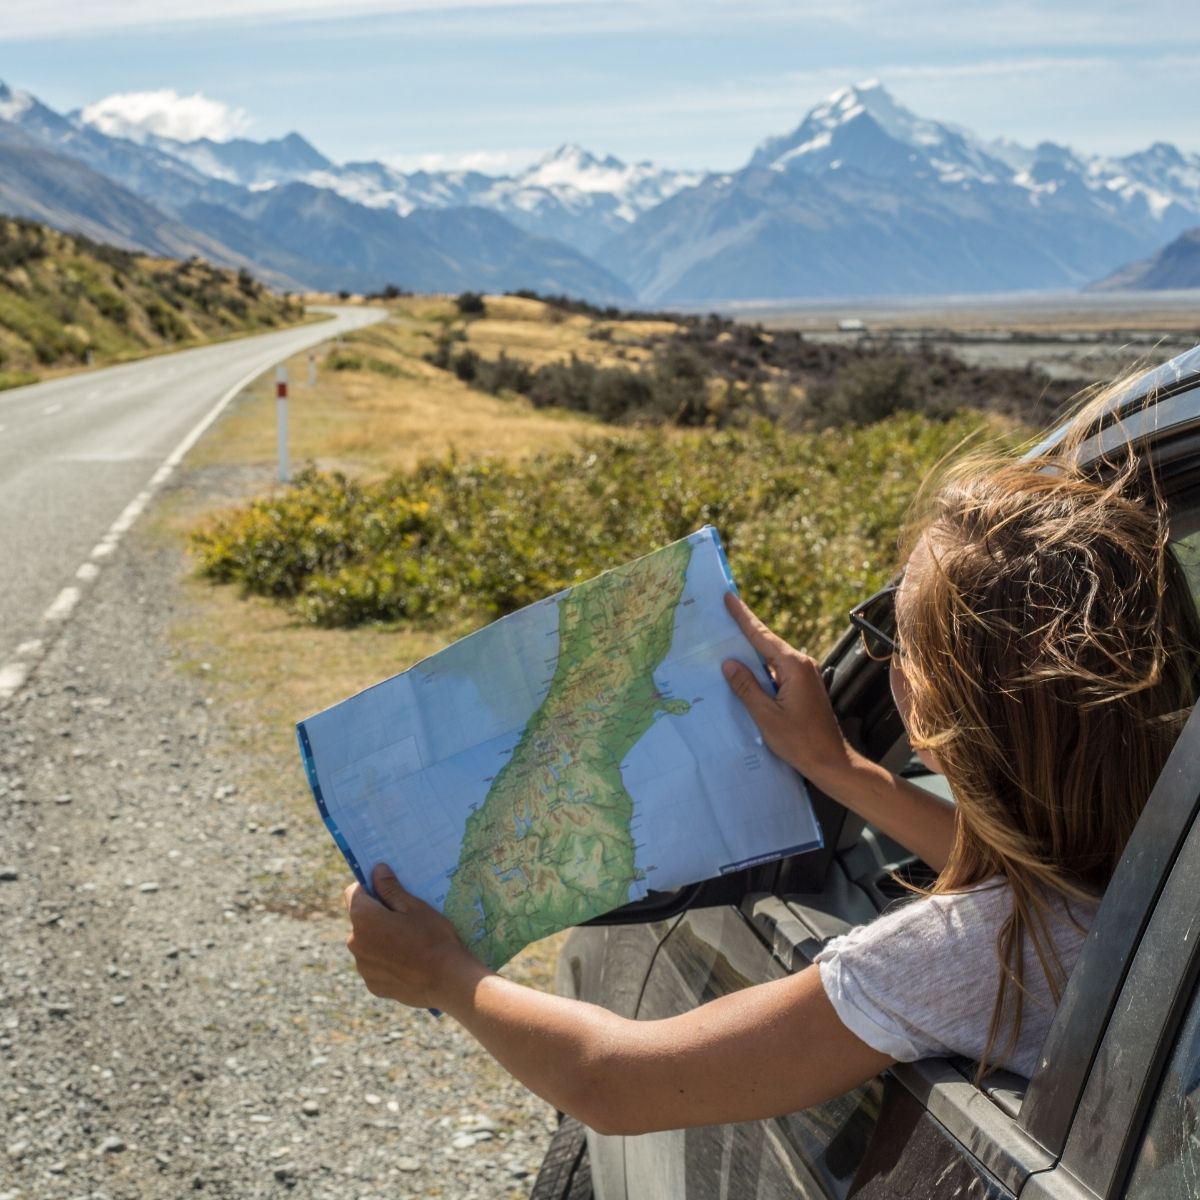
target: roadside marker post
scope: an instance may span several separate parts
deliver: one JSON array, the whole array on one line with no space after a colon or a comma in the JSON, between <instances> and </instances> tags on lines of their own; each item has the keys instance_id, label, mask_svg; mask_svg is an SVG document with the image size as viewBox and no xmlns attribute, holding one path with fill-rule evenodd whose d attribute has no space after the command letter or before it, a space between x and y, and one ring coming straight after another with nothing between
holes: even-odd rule
<instances>
[{"instance_id":1,"label":"roadside marker post","mask_svg":"<svg viewBox=\"0 0 1200 1200\"><path fill-rule=\"evenodd\" d=\"M315 352L309 352L308 357L308 386L311 387L315 386L317 379L317 375L316 356Z\"/></svg>"},{"instance_id":2,"label":"roadside marker post","mask_svg":"<svg viewBox=\"0 0 1200 1200\"><path fill-rule=\"evenodd\" d=\"M277 422L278 444L278 478L280 482L288 482L289 477L288 462L288 383L286 366L280 365L276 371Z\"/></svg>"}]
</instances>

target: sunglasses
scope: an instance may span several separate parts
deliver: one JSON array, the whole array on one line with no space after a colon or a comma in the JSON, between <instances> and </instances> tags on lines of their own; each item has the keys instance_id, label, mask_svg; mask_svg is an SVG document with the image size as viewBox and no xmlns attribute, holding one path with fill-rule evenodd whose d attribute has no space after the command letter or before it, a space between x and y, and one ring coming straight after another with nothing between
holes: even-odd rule
<instances>
[{"instance_id":1,"label":"sunglasses","mask_svg":"<svg viewBox=\"0 0 1200 1200\"><path fill-rule=\"evenodd\" d=\"M886 661L899 652L895 598L900 586L898 582L885 587L851 609L849 615L850 623L861 635L865 651L870 658L879 661Z\"/></svg>"}]
</instances>

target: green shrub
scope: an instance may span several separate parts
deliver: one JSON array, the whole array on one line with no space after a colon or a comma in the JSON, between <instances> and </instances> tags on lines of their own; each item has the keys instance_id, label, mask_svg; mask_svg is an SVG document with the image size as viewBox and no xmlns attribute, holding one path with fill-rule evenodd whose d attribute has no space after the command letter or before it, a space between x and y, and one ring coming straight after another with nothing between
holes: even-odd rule
<instances>
[{"instance_id":1,"label":"green shrub","mask_svg":"<svg viewBox=\"0 0 1200 1200\"><path fill-rule=\"evenodd\" d=\"M486 305L483 295L472 291L465 291L456 298L456 307L461 314L469 316L482 316L486 314Z\"/></svg>"},{"instance_id":2,"label":"green shrub","mask_svg":"<svg viewBox=\"0 0 1200 1200\"><path fill-rule=\"evenodd\" d=\"M184 341L189 337L189 331L187 325L175 311L161 300L156 298L145 302L144 310L152 327L159 336L167 341Z\"/></svg>"},{"instance_id":3,"label":"green shrub","mask_svg":"<svg viewBox=\"0 0 1200 1200\"><path fill-rule=\"evenodd\" d=\"M0 391L38 382L38 376L31 372L18 370L14 371L0 370Z\"/></svg>"},{"instance_id":4,"label":"green shrub","mask_svg":"<svg viewBox=\"0 0 1200 1200\"><path fill-rule=\"evenodd\" d=\"M105 318L116 324L123 326L128 324L130 316L130 309L128 304L114 292L99 285L90 290L90 297L98 312Z\"/></svg>"},{"instance_id":5,"label":"green shrub","mask_svg":"<svg viewBox=\"0 0 1200 1200\"><path fill-rule=\"evenodd\" d=\"M977 416L936 422L908 413L868 427L799 435L783 433L763 422L743 431L598 440L583 451L546 456L519 464L445 460L369 484L309 471L291 489L216 519L192 537L202 573L217 581L236 581L247 591L283 599L306 621L325 626L452 617L482 620L504 614L711 523L725 539L736 576L749 603L795 644L816 648L843 627L845 612L855 600L875 589L895 563L895 538L914 488L936 461L982 424Z\"/></svg>"}]
</instances>

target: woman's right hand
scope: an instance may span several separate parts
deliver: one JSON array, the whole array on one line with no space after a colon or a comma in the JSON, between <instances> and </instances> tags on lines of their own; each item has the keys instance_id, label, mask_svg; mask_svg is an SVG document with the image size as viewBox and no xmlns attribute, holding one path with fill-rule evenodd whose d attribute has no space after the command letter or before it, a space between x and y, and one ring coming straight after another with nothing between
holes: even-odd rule
<instances>
[{"instance_id":1,"label":"woman's right hand","mask_svg":"<svg viewBox=\"0 0 1200 1200\"><path fill-rule=\"evenodd\" d=\"M732 591L725 596L726 607L755 650L763 657L778 689L773 697L764 690L748 667L734 659L726 660L722 669L729 684L756 723L770 749L799 772L829 792L827 784L851 766L852 755L837 722L816 660L792 647L768 629Z\"/></svg>"}]
</instances>

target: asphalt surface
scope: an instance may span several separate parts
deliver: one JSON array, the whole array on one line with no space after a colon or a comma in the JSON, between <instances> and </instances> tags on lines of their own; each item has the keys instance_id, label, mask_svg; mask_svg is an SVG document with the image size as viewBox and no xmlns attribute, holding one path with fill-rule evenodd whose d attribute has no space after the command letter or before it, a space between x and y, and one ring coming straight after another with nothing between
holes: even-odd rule
<instances>
[{"instance_id":1,"label":"asphalt surface","mask_svg":"<svg viewBox=\"0 0 1200 1200\"><path fill-rule=\"evenodd\" d=\"M332 320L156 357L0 392L0 676L19 655L18 649L47 638L45 615L65 589L87 582L91 567L78 574L131 501L142 492L171 453L230 389L297 352L386 316L380 308L329 308Z\"/></svg>"},{"instance_id":2,"label":"asphalt surface","mask_svg":"<svg viewBox=\"0 0 1200 1200\"><path fill-rule=\"evenodd\" d=\"M350 872L329 870L332 845L312 802L289 730L265 757L246 750L244 705L229 703L228 663L216 653L206 669L191 659L204 640L180 642L180 625L196 618L178 583L190 568L183 545L143 522L124 537L24 688L0 708L0 1200L519 1200L527 1196L555 1126L553 1109L506 1074L455 1021L373 998L362 984L344 944L348 927L339 899ZM247 478L238 468L184 466L163 487L162 499L177 506L224 502Z\"/></svg>"}]
</instances>

